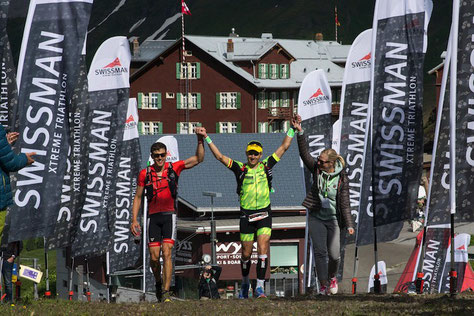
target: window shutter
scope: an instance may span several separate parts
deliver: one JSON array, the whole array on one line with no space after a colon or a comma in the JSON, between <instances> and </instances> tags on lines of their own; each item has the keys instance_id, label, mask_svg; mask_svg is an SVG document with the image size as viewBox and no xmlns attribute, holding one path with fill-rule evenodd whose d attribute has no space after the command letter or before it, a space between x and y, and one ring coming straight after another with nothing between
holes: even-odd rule
<instances>
[{"instance_id":1,"label":"window shutter","mask_svg":"<svg viewBox=\"0 0 474 316\"><path fill-rule=\"evenodd\" d=\"M159 134L163 134L163 122L159 122L157 123L158 125L158 132Z\"/></svg>"},{"instance_id":2,"label":"window shutter","mask_svg":"<svg viewBox=\"0 0 474 316\"><path fill-rule=\"evenodd\" d=\"M138 109L141 109L142 107L142 105L143 93L138 93Z\"/></svg>"},{"instance_id":3,"label":"window shutter","mask_svg":"<svg viewBox=\"0 0 474 316\"><path fill-rule=\"evenodd\" d=\"M238 109L242 108L241 107L241 93L239 92L237 92L236 103L237 110Z\"/></svg>"},{"instance_id":4,"label":"window shutter","mask_svg":"<svg viewBox=\"0 0 474 316\"><path fill-rule=\"evenodd\" d=\"M176 63L176 79L181 79L181 63L177 62L179 63Z\"/></svg>"},{"instance_id":5,"label":"window shutter","mask_svg":"<svg viewBox=\"0 0 474 316\"><path fill-rule=\"evenodd\" d=\"M284 64L280 64L279 67L279 78L283 78L284 72Z\"/></svg>"},{"instance_id":6,"label":"window shutter","mask_svg":"<svg viewBox=\"0 0 474 316\"><path fill-rule=\"evenodd\" d=\"M161 93L157 93L157 109L161 109L162 107L162 100Z\"/></svg>"},{"instance_id":7,"label":"window shutter","mask_svg":"<svg viewBox=\"0 0 474 316\"><path fill-rule=\"evenodd\" d=\"M180 124L178 121L176 124L176 133L179 134L180 134Z\"/></svg>"},{"instance_id":8,"label":"window shutter","mask_svg":"<svg viewBox=\"0 0 474 316\"><path fill-rule=\"evenodd\" d=\"M177 109L181 109L182 108L181 105L182 98L181 95L182 95L181 93L177 93L176 104L177 102Z\"/></svg>"},{"instance_id":9,"label":"window shutter","mask_svg":"<svg viewBox=\"0 0 474 316\"><path fill-rule=\"evenodd\" d=\"M241 122L237 122L237 126L236 131L237 133L241 133Z\"/></svg>"},{"instance_id":10,"label":"window shutter","mask_svg":"<svg viewBox=\"0 0 474 316\"><path fill-rule=\"evenodd\" d=\"M266 76L265 79L268 79L269 77L269 64L264 64Z\"/></svg>"},{"instance_id":11,"label":"window shutter","mask_svg":"<svg viewBox=\"0 0 474 316\"><path fill-rule=\"evenodd\" d=\"M216 109L220 109L221 107L220 97L220 93L216 93Z\"/></svg>"},{"instance_id":12,"label":"window shutter","mask_svg":"<svg viewBox=\"0 0 474 316\"><path fill-rule=\"evenodd\" d=\"M290 66L291 65L287 64L287 69L285 78L287 79L290 78Z\"/></svg>"},{"instance_id":13,"label":"window shutter","mask_svg":"<svg viewBox=\"0 0 474 316\"><path fill-rule=\"evenodd\" d=\"M143 124L142 122L138 122L138 129L139 135L143 135Z\"/></svg>"},{"instance_id":14,"label":"window shutter","mask_svg":"<svg viewBox=\"0 0 474 316\"><path fill-rule=\"evenodd\" d=\"M197 79L200 79L200 64L198 61L196 64L196 75Z\"/></svg>"},{"instance_id":15,"label":"window shutter","mask_svg":"<svg viewBox=\"0 0 474 316\"><path fill-rule=\"evenodd\" d=\"M267 132L268 130L268 133L272 133L273 131L273 126L274 125L270 124L268 126Z\"/></svg>"},{"instance_id":16,"label":"window shutter","mask_svg":"<svg viewBox=\"0 0 474 316\"><path fill-rule=\"evenodd\" d=\"M262 74L263 64L259 64L258 67L258 78L262 78Z\"/></svg>"},{"instance_id":17,"label":"window shutter","mask_svg":"<svg viewBox=\"0 0 474 316\"><path fill-rule=\"evenodd\" d=\"M262 96L262 92L258 92L257 95L257 107L260 109L264 108L264 100Z\"/></svg>"},{"instance_id":18,"label":"window shutter","mask_svg":"<svg viewBox=\"0 0 474 316\"><path fill-rule=\"evenodd\" d=\"M256 132L261 133L263 132L261 132L262 130L262 123L260 122L258 122L258 131Z\"/></svg>"},{"instance_id":19,"label":"window shutter","mask_svg":"<svg viewBox=\"0 0 474 316\"><path fill-rule=\"evenodd\" d=\"M277 92L277 106L280 107L282 106L282 94L281 92Z\"/></svg>"},{"instance_id":20,"label":"window shutter","mask_svg":"<svg viewBox=\"0 0 474 316\"><path fill-rule=\"evenodd\" d=\"M220 123L218 122L216 122L216 133L220 133Z\"/></svg>"},{"instance_id":21,"label":"window shutter","mask_svg":"<svg viewBox=\"0 0 474 316\"><path fill-rule=\"evenodd\" d=\"M197 109L201 109L201 93L197 93Z\"/></svg>"},{"instance_id":22,"label":"window shutter","mask_svg":"<svg viewBox=\"0 0 474 316\"><path fill-rule=\"evenodd\" d=\"M290 123L287 119L285 122L284 120L284 124L283 126L284 132L287 132L289 128Z\"/></svg>"},{"instance_id":23,"label":"window shutter","mask_svg":"<svg viewBox=\"0 0 474 316\"><path fill-rule=\"evenodd\" d=\"M264 92L264 108L267 109L268 109L269 105L269 96L268 92Z\"/></svg>"}]
</instances>

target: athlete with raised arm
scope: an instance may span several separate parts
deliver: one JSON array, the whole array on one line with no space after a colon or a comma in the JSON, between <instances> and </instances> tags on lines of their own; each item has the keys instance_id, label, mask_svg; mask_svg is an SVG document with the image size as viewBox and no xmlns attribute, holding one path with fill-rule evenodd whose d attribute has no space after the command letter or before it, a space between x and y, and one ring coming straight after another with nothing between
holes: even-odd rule
<instances>
[{"instance_id":1,"label":"athlete with raised arm","mask_svg":"<svg viewBox=\"0 0 474 316\"><path fill-rule=\"evenodd\" d=\"M166 146L162 143L158 142L152 145L150 151L154 164L142 170L138 177L138 184L136 193L133 203L133 214L131 228L132 235L139 236L141 231L140 225L137 220L143 194L145 190L148 206L148 245L150 253L150 266L153 272L156 282L156 294L158 301L164 300L166 302L171 300L169 291L170 287L172 272L172 264L171 255L176 237L176 205L178 177L183 170L192 168L204 160L204 149L201 128L197 127L195 131L198 137L198 143L195 155L185 160L180 160L170 164L166 162L167 150ZM163 282L161 278L160 250L163 256Z\"/></svg>"},{"instance_id":2,"label":"athlete with raised arm","mask_svg":"<svg viewBox=\"0 0 474 316\"><path fill-rule=\"evenodd\" d=\"M239 194L241 215L240 216L240 237L242 244L241 264L242 276L242 284L239 297L244 299L248 298L249 286L249 274L251 263L250 258L251 258L255 233L257 236L257 245L258 261L256 269L257 275L257 285L255 290L256 296L260 298L265 297L264 284L268 261L272 223L270 196L271 189L272 169L288 149L294 136L294 131L292 127L288 132L281 144L274 153L262 160L263 151L263 147L261 143L257 141L250 141L245 150L247 162L243 163L232 159L222 154L206 133L203 136L215 158L235 173L237 181L237 193Z\"/></svg>"}]
</instances>

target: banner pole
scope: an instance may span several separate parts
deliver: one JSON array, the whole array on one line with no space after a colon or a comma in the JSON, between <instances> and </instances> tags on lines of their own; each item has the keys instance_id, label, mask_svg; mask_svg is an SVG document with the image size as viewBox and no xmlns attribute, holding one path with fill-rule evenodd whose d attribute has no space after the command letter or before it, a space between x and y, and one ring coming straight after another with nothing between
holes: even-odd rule
<instances>
[{"instance_id":1,"label":"banner pole","mask_svg":"<svg viewBox=\"0 0 474 316\"><path fill-rule=\"evenodd\" d=\"M146 292L146 254L147 234L147 224L146 226L147 220L147 213L148 207L146 199L142 196L143 214L143 226L142 224L143 230L142 239L143 247L142 245L143 253L143 263L142 261L143 267L143 286L142 291L144 296Z\"/></svg>"},{"instance_id":2,"label":"banner pole","mask_svg":"<svg viewBox=\"0 0 474 316\"><path fill-rule=\"evenodd\" d=\"M303 281L303 294L306 294L306 290L308 286L309 282L307 281L307 277L309 269L308 262L308 244L309 240L308 239L309 235L308 226L308 219L309 213L308 215L309 210L307 208L306 210L306 218L304 246L304 262Z\"/></svg>"},{"instance_id":3,"label":"banner pole","mask_svg":"<svg viewBox=\"0 0 474 316\"><path fill-rule=\"evenodd\" d=\"M44 237L43 236L44 246L44 250L45 268L45 285L46 283L45 296L47 298L51 298L51 295L49 283L49 271L48 254L46 238Z\"/></svg>"},{"instance_id":4,"label":"banner pole","mask_svg":"<svg viewBox=\"0 0 474 316\"><path fill-rule=\"evenodd\" d=\"M71 302L72 301L74 293L73 290L73 280L74 262L74 257L72 257L71 260L71 266L69 276L69 289L68 298Z\"/></svg>"},{"instance_id":5,"label":"banner pole","mask_svg":"<svg viewBox=\"0 0 474 316\"><path fill-rule=\"evenodd\" d=\"M454 218L456 211L456 117L457 77L457 66L458 34L459 12L459 1L454 0L453 3L452 30L452 49L450 75L450 178L449 182L450 188L450 198L451 220L451 252L450 275L450 295L456 295L457 279L454 258Z\"/></svg>"},{"instance_id":6,"label":"banner pole","mask_svg":"<svg viewBox=\"0 0 474 316\"><path fill-rule=\"evenodd\" d=\"M107 303L110 303L111 293L111 283L110 266L110 256L109 258L110 253L108 250L106 253L106 266L107 284Z\"/></svg>"}]
</instances>

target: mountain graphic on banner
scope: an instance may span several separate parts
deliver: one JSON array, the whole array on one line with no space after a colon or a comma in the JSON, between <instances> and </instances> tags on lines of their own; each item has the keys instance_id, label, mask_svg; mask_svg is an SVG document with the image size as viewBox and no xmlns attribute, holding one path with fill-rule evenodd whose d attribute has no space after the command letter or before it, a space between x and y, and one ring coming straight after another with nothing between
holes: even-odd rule
<instances>
[{"instance_id":1,"label":"mountain graphic on banner","mask_svg":"<svg viewBox=\"0 0 474 316\"><path fill-rule=\"evenodd\" d=\"M127 119L125 123L129 123L134 121L134 119L133 115L130 115Z\"/></svg>"},{"instance_id":2,"label":"mountain graphic on banner","mask_svg":"<svg viewBox=\"0 0 474 316\"><path fill-rule=\"evenodd\" d=\"M112 68L117 66L121 66L121 64L119 58L117 57L114 61L107 65L102 68Z\"/></svg>"},{"instance_id":3,"label":"mountain graphic on banner","mask_svg":"<svg viewBox=\"0 0 474 316\"><path fill-rule=\"evenodd\" d=\"M316 93L315 93L309 98L312 99L310 98L315 98L319 96L324 95L321 90L320 88L319 88Z\"/></svg>"},{"instance_id":4,"label":"mountain graphic on banner","mask_svg":"<svg viewBox=\"0 0 474 316\"><path fill-rule=\"evenodd\" d=\"M369 52L366 56L363 57L358 61L369 60L371 59L371 53Z\"/></svg>"}]
</instances>

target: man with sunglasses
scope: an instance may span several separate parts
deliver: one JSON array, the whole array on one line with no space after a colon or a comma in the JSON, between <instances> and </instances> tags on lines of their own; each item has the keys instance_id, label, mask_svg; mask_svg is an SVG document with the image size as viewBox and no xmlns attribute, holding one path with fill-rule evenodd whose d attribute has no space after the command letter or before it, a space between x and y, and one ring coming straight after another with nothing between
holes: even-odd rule
<instances>
[{"instance_id":1,"label":"man with sunglasses","mask_svg":"<svg viewBox=\"0 0 474 316\"><path fill-rule=\"evenodd\" d=\"M198 142L195 155L185 160L181 160L174 162L170 167L170 163L166 162L167 153L167 149L165 144L158 142L153 144L150 150L153 161L153 165L142 170L138 177L138 184L136 193L134 198L131 231L134 236L139 236L141 231L140 225L137 220L143 194L145 190L145 187L150 188L150 195L147 191L148 213L148 245L150 253L150 266L153 272L156 282L156 294L158 301L164 300L166 302L172 301L169 293L172 273L172 264L171 255L176 237L176 196L177 178L174 183L171 179L174 176L178 177L183 170L192 168L204 160L204 152L203 139L201 133L201 127L197 127L195 131L198 138ZM163 282L161 278L160 250L163 257Z\"/></svg>"},{"instance_id":2,"label":"man with sunglasses","mask_svg":"<svg viewBox=\"0 0 474 316\"><path fill-rule=\"evenodd\" d=\"M292 127L285 137L282 143L273 154L261 160L263 153L263 147L261 143L257 141L252 141L247 144L245 152L248 161L244 163L232 159L222 154L207 134L203 134L204 139L208 144L211 151L217 160L234 172L238 183L238 190L241 214L240 219L240 237L242 245L241 263L242 279L242 283L239 298L247 299L250 285L249 276L252 252L255 234L257 235L257 244L258 260L256 269L257 277L257 285L255 291L257 298L265 298L264 284L268 261L272 223L270 199L270 189L269 180L271 177L271 170L274 166L288 149L294 136L294 131Z\"/></svg>"}]
</instances>

